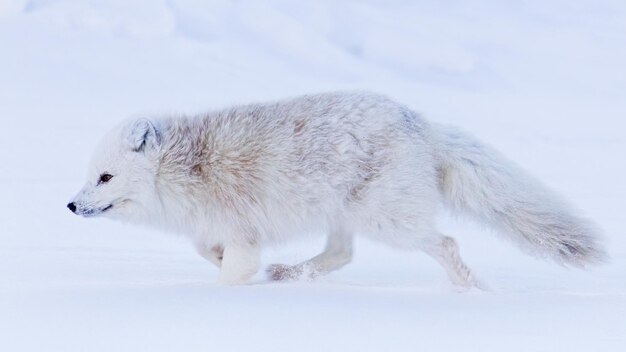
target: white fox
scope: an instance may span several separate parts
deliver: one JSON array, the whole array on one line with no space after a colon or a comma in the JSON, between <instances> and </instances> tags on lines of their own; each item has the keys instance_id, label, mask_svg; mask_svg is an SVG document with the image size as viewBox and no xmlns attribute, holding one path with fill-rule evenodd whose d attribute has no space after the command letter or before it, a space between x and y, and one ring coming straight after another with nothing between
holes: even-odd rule
<instances>
[{"instance_id":1,"label":"white fox","mask_svg":"<svg viewBox=\"0 0 626 352\"><path fill-rule=\"evenodd\" d=\"M550 258L559 263L580 267L604 261L605 256L596 227L589 221L576 215L569 206L538 182L488 146L457 130L428 122L406 107L380 95L368 93L328 93L300 97L272 103L244 105L191 117L175 117L134 120L123 124L107 134L96 150L91 164L87 183L68 206L74 213L85 216L104 216L187 234L201 255L221 268L218 281L225 284L245 284L260 268L260 247L309 233L325 231L328 235L326 250L315 257L296 265L272 265L267 269L270 279L281 280L319 276L340 268L351 261L353 234L359 234L398 248L423 251L441 264L454 284L466 287L476 286L478 282L460 257L456 242L432 226L441 202L453 210L472 215L510 238L532 255Z\"/></svg>"}]
</instances>

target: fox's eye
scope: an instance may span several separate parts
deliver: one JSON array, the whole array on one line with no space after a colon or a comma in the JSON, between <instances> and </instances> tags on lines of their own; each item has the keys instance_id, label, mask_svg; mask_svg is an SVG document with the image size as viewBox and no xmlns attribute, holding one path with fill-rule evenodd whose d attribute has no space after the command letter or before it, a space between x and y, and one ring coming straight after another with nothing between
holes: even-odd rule
<instances>
[{"instance_id":1,"label":"fox's eye","mask_svg":"<svg viewBox=\"0 0 626 352\"><path fill-rule=\"evenodd\" d=\"M105 173L101 175L100 176L99 181L98 183L100 184L109 182L113 177L112 175Z\"/></svg>"}]
</instances>

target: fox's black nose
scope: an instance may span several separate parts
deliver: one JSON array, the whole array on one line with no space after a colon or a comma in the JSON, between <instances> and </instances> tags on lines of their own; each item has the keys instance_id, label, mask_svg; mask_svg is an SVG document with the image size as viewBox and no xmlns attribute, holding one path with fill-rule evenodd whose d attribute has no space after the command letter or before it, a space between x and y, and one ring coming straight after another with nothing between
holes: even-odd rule
<instances>
[{"instance_id":1,"label":"fox's black nose","mask_svg":"<svg viewBox=\"0 0 626 352\"><path fill-rule=\"evenodd\" d=\"M70 212L71 210L74 214L76 210L76 204L75 206L74 202L70 202L72 203L67 204L67 206L70 210Z\"/></svg>"}]
</instances>

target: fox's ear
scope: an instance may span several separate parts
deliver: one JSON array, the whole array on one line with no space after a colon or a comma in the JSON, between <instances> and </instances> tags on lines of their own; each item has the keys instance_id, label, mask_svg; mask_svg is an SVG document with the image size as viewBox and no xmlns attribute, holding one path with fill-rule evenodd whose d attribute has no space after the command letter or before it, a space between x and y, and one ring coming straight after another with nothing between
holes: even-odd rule
<instances>
[{"instance_id":1,"label":"fox's ear","mask_svg":"<svg viewBox=\"0 0 626 352\"><path fill-rule=\"evenodd\" d=\"M144 117L135 121L131 124L130 131L128 136L130 145L133 151L138 152L148 149L155 149L159 147L161 143L161 137L159 132L152 122Z\"/></svg>"}]
</instances>

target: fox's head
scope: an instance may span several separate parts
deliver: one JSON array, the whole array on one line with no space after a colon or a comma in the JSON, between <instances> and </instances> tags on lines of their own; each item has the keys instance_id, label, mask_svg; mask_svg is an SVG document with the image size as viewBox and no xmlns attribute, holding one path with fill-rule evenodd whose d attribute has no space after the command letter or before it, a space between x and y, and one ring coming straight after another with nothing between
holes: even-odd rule
<instances>
[{"instance_id":1,"label":"fox's head","mask_svg":"<svg viewBox=\"0 0 626 352\"><path fill-rule=\"evenodd\" d=\"M87 217L98 216L104 216L126 220L132 220L144 214L148 209L148 205L153 204L156 196L155 180L161 143L161 134L152 122L146 119L140 119L123 124L107 134L97 147L91 161L85 185L67 206L73 213Z\"/></svg>"}]
</instances>

